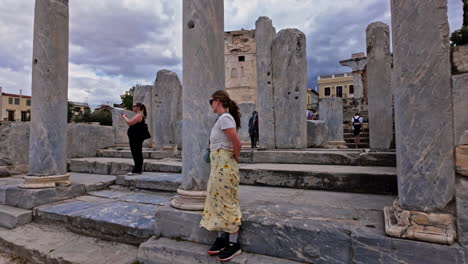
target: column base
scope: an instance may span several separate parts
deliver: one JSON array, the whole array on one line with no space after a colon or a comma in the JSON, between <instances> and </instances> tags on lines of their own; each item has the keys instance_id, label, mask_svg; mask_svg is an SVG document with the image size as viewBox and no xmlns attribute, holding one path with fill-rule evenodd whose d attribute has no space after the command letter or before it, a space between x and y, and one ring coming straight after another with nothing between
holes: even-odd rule
<instances>
[{"instance_id":1,"label":"column base","mask_svg":"<svg viewBox=\"0 0 468 264\"><path fill-rule=\"evenodd\" d=\"M51 176L26 176L24 177L24 181L22 184L18 185L19 188L28 189L54 188L58 186L67 186L71 185L70 179L69 178L69 174L65 174L67 175Z\"/></svg>"},{"instance_id":2,"label":"column base","mask_svg":"<svg viewBox=\"0 0 468 264\"><path fill-rule=\"evenodd\" d=\"M171 205L175 208L182 210L199 211L203 211L204 209L205 202L206 196L207 195L206 191L190 191L179 189L177 191L178 195L171 201Z\"/></svg>"},{"instance_id":3,"label":"column base","mask_svg":"<svg viewBox=\"0 0 468 264\"><path fill-rule=\"evenodd\" d=\"M456 172L461 175L464 176L468 176L468 145L462 145L457 147L456 148Z\"/></svg>"},{"instance_id":4,"label":"column base","mask_svg":"<svg viewBox=\"0 0 468 264\"><path fill-rule=\"evenodd\" d=\"M345 141L327 141L327 145L338 148L348 148Z\"/></svg>"},{"instance_id":5,"label":"column base","mask_svg":"<svg viewBox=\"0 0 468 264\"><path fill-rule=\"evenodd\" d=\"M455 242L456 234L454 219L452 215L448 214L432 213L404 210L399 207L398 199L394 201L393 206L384 207L385 227L385 232L390 236L400 238L416 240L435 243L451 245Z\"/></svg>"}]
</instances>

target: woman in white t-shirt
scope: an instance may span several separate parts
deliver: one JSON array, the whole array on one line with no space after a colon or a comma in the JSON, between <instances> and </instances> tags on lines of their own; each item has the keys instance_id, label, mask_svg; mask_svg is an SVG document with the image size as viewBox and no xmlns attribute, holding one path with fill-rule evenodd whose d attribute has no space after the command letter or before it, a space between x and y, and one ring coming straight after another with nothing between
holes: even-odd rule
<instances>
[{"instance_id":1,"label":"woman in white t-shirt","mask_svg":"<svg viewBox=\"0 0 468 264\"><path fill-rule=\"evenodd\" d=\"M208 251L208 255L218 255L218 259L222 261L227 261L240 254L241 250L237 239L242 217L238 197L238 187L240 182L240 178L238 164L241 148L241 143L237 132L240 127L240 113L239 108L235 102L231 100L227 92L223 90L219 90L213 94L209 102L214 113L218 114L218 118L211 131L210 140L210 159L211 167L210 176L207 187L207 194L203 216L200 225L210 231L218 231L218 236L215 242Z\"/></svg>"}]
</instances>

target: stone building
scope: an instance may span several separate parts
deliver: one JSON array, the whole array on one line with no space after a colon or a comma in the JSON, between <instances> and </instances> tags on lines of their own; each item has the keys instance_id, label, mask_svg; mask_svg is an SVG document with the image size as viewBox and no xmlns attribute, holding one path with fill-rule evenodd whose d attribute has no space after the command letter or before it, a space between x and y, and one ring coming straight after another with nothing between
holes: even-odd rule
<instances>
[{"instance_id":1,"label":"stone building","mask_svg":"<svg viewBox=\"0 0 468 264\"><path fill-rule=\"evenodd\" d=\"M233 100L240 104L247 103L255 104L257 96L256 56L256 51L255 30L241 30L235 31L225 32L224 36L225 58L225 87Z\"/></svg>"},{"instance_id":2,"label":"stone building","mask_svg":"<svg viewBox=\"0 0 468 264\"><path fill-rule=\"evenodd\" d=\"M70 101L67 103L71 104L72 108L73 117L74 116L82 116L85 112L89 110L90 112L90 108L88 104L87 103L77 102Z\"/></svg>"},{"instance_id":3,"label":"stone building","mask_svg":"<svg viewBox=\"0 0 468 264\"><path fill-rule=\"evenodd\" d=\"M22 95L22 91L18 94L3 93L0 86L0 121L30 121L31 100L31 96Z\"/></svg>"},{"instance_id":4,"label":"stone building","mask_svg":"<svg viewBox=\"0 0 468 264\"><path fill-rule=\"evenodd\" d=\"M318 110L319 104L319 94L316 90L312 89L307 89L307 108L308 110L312 110L313 109Z\"/></svg>"},{"instance_id":5,"label":"stone building","mask_svg":"<svg viewBox=\"0 0 468 264\"><path fill-rule=\"evenodd\" d=\"M341 73L337 74L325 75L318 76L319 96L321 98L335 97L350 98L354 98L354 85L352 73Z\"/></svg>"}]
</instances>

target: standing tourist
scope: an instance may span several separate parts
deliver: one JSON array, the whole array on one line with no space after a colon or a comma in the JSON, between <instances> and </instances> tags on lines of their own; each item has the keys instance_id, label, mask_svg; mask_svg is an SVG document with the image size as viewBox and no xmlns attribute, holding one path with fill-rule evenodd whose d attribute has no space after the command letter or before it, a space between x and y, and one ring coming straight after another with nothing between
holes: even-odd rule
<instances>
[{"instance_id":1,"label":"standing tourist","mask_svg":"<svg viewBox=\"0 0 468 264\"><path fill-rule=\"evenodd\" d=\"M359 113L356 113L354 117L352 119L352 125L354 136L354 140L356 148L358 147L359 141L359 136L362 128L363 118L359 116Z\"/></svg>"},{"instance_id":2,"label":"standing tourist","mask_svg":"<svg viewBox=\"0 0 468 264\"><path fill-rule=\"evenodd\" d=\"M251 147L256 149L259 138L258 116L258 115L257 111L253 111L252 115L249 120L249 135L251 139Z\"/></svg>"},{"instance_id":3,"label":"standing tourist","mask_svg":"<svg viewBox=\"0 0 468 264\"><path fill-rule=\"evenodd\" d=\"M214 93L209 101L213 112L218 115L217 121L212 128L210 136L210 158L211 168L209 180L207 186L207 195L205 203L204 211L200 225L210 231L217 231L218 235L217 239L208 251L208 255L218 255L218 260L223 261L227 261L242 253L238 239L238 235L242 217L240 207L238 196L238 190L240 179L238 164L241 148L241 143L237 132L240 127L240 113L239 108L235 101L231 100L227 92L223 90L219 90Z\"/></svg>"},{"instance_id":4,"label":"standing tourist","mask_svg":"<svg viewBox=\"0 0 468 264\"><path fill-rule=\"evenodd\" d=\"M133 118L129 119L123 112L121 115L129 127L127 133L129 140L131 152L134 162L134 167L132 171L128 175L141 174L143 170L143 155L142 151L143 141L149 138L149 134L147 126L145 120L147 113L145 105L141 103L137 103L137 104L133 106L133 110L136 114Z\"/></svg>"}]
</instances>

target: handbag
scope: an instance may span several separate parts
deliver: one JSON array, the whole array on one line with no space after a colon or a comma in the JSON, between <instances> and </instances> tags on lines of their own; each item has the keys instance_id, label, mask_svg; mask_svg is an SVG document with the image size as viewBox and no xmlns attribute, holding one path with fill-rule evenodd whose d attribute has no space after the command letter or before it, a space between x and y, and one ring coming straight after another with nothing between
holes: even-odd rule
<instances>
[{"instance_id":1,"label":"handbag","mask_svg":"<svg viewBox=\"0 0 468 264\"><path fill-rule=\"evenodd\" d=\"M142 126L141 129L142 130L141 133L142 139L145 140L151 138L151 135L149 131L148 126L144 121L141 126Z\"/></svg>"}]
</instances>

